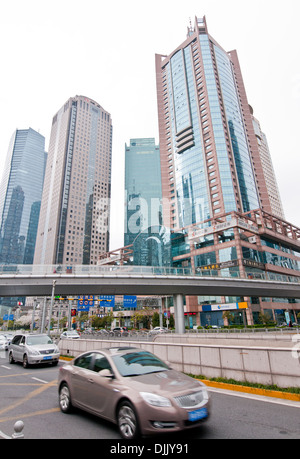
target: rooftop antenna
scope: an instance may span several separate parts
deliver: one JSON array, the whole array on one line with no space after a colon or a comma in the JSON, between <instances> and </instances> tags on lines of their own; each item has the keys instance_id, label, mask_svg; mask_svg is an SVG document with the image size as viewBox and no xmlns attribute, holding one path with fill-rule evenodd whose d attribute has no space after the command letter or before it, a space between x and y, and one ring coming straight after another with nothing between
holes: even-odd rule
<instances>
[{"instance_id":1,"label":"rooftop antenna","mask_svg":"<svg viewBox=\"0 0 300 459\"><path fill-rule=\"evenodd\" d=\"M191 16L189 19L189 26L187 30L187 36L190 36L192 33L193 32L192 29Z\"/></svg>"}]
</instances>

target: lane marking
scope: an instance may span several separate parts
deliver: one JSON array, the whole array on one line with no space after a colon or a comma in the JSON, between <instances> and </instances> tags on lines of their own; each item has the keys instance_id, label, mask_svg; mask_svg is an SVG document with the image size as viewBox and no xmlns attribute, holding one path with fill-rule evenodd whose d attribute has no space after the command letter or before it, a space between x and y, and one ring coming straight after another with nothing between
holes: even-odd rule
<instances>
[{"instance_id":1,"label":"lane marking","mask_svg":"<svg viewBox=\"0 0 300 459\"><path fill-rule=\"evenodd\" d=\"M34 377L31 378L39 382L46 384L49 382L44 380Z\"/></svg>"},{"instance_id":2,"label":"lane marking","mask_svg":"<svg viewBox=\"0 0 300 459\"><path fill-rule=\"evenodd\" d=\"M4 365L1 365L1 367L6 369L10 369L11 368Z\"/></svg>"},{"instance_id":3,"label":"lane marking","mask_svg":"<svg viewBox=\"0 0 300 459\"><path fill-rule=\"evenodd\" d=\"M28 372L28 373L23 372L25 373L13 373L6 375L0 375L0 379L3 378L8 378L18 376L30 376L33 374Z\"/></svg>"},{"instance_id":4,"label":"lane marking","mask_svg":"<svg viewBox=\"0 0 300 459\"><path fill-rule=\"evenodd\" d=\"M61 411L60 408L56 407L58 408L53 408L45 410L38 411L24 414L17 415L15 416L7 417L0 419L0 423L8 421L12 421L16 419L18 420L22 418L32 417L34 416L48 414Z\"/></svg>"},{"instance_id":5,"label":"lane marking","mask_svg":"<svg viewBox=\"0 0 300 459\"><path fill-rule=\"evenodd\" d=\"M233 396L242 398L246 398L252 400L261 401L269 403L271 403L293 407L300 408L300 402L295 402L285 399L281 399L268 397L266 396L262 396L246 393L241 393L228 390L215 388L207 387L208 392L214 392L219 393L225 395Z\"/></svg>"},{"instance_id":6,"label":"lane marking","mask_svg":"<svg viewBox=\"0 0 300 459\"><path fill-rule=\"evenodd\" d=\"M26 383L14 383L9 382L5 383L0 383L0 386L6 386L4 387L11 386L39 386L40 388L41 384L42 383L36 383L32 382Z\"/></svg>"},{"instance_id":7,"label":"lane marking","mask_svg":"<svg viewBox=\"0 0 300 459\"><path fill-rule=\"evenodd\" d=\"M58 385L57 384L57 379L54 380L42 386L26 395L26 396L15 403L6 407L2 409L0 409L0 415L1 415L21 405L32 398L38 395L50 387Z\"/></svg>"}]
</instances>

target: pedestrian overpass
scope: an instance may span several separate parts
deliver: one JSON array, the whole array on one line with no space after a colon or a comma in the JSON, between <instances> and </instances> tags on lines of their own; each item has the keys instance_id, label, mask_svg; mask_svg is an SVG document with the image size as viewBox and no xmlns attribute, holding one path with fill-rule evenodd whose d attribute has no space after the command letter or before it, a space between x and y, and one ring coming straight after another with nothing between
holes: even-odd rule
<instances>
[{"instance_id":1,"label":"pedestrian overpass","mask_svg":"<svg viewBox=\"0 0 300 459\"><path fill-rule=\"evenodd\" d=\"M228 270L228 277L212 275L213 270L195 274L190 268L169 268L134 266L116 266L76 265L71 267L58 265L0 265L0 297L25 296L34 297L49 296L53 299L54 295L64 295L68 296L81 295L170 295L174 296L175 318L177 325L176 332L184 333L184 316L183 295L208 296L212 295L223 296L255 296L287 298L300 298L300 277L289 276L268 272L259 272L247 273L247 278L239 277L239 273ZM234 278L229 274L234 274Z\"/></svg>"}]
</instances>

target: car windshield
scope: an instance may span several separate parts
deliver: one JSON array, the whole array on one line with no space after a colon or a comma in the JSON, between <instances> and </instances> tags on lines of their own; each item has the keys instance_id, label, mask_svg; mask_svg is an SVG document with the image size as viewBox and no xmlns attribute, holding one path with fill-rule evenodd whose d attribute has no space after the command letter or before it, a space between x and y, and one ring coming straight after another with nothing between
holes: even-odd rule
<instances>
[{"instance_id":1,"label":"car windshield","mask_svg":"<svg viewBox=\"0 0 300 459\"><path fill-rule=\"evenodd\" d=\"M168 370L170 368L168 366L154 355L150 353L145 351L146 352L134 352L128 353L121 355L117 355L111 356L119 372L123 376L135 376Z\"/></svg>"},{"instance_id":2,"label":"car windshield","mask_svg":"<svg viewBox=\"0 0 300 459\"><path fill-rule=\"evenodd\" d=\"M53 344L53 342L49 336L45 335L39 335L41 336L36 335L38 336L33 336L27 337L27 344L30 345L51 344Z\"/></svg>"}]
</instances>

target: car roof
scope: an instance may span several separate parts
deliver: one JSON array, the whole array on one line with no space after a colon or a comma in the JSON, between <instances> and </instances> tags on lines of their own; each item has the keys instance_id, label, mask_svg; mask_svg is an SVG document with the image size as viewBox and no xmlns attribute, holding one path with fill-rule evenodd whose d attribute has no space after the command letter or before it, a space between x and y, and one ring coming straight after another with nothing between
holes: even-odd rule
<instances>
[{"instance_id":1,"label":"car roof","mask_svg":"<svg viewBox=\"0 0 300 459\"><path fill-rule=\"evenodd\" d=\"M103 352L109 355L122 355L127 353L136 352L148 352L140 348L132 347L128 346L124 346L122 347L114 347L99 349L99 352Z\"/></svg>"},{"instance_id":2,"label":"car roof","mask_svg":"<svg viewBox=\"0 0 300 459\"><path fill-rule=\"evenodd\" d=\"M49 336L45 333L38 333L40 334L32 333L23 332L19 333L16 333L15 337L16 335L27 336L25 337L30 336Z\"/></svg>"}]
</instances>

